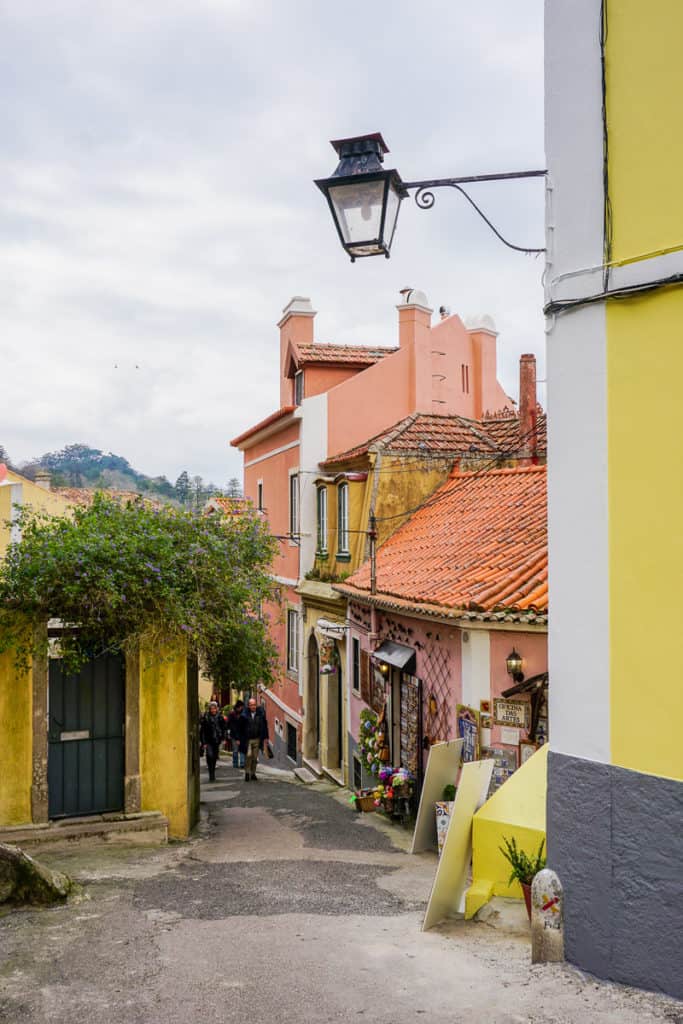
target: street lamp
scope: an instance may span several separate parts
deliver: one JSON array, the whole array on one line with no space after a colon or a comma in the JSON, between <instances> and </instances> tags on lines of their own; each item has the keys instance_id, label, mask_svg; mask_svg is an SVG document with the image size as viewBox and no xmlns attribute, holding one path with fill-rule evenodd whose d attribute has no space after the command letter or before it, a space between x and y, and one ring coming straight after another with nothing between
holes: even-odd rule
<instances>
[{"instance_id":1,"label":"street lamp","mask_svg":"<svg viewBox=\"0 0 683 1024\"><path fill-rule=\"evenodd\" d=\"M339 164L330 178L315 180L316 184L326 197L341 243L353 262L356 258L377 255L389 256L401 201L408 194L397 171L383 169L384 155L389 151L380 133L330 142L339 157Z\"/></svg>"},{"instance_id":2,"label":"street lamp","mask_svg":"<svg viewBox=\"0 0 683 1024\"><path fill-rule=\"evenodd\" d=\"M414 189L416 205L422 209L431 209L435 202L433 189L447 187L458 190L504 245L516 251L535 254L545 252L544 248L529 248L516 245L506 240L467 192L462 188L462 184L546 176L546 170L537 170L404 182L397 170L383 168L384 155L389 152L380 132L331 142L339 157L339 163L332 176L314 181L326 197L341 244L354 263L356 258L377 255L389 257L401 202Z\"/></svg>"}]
</instances>

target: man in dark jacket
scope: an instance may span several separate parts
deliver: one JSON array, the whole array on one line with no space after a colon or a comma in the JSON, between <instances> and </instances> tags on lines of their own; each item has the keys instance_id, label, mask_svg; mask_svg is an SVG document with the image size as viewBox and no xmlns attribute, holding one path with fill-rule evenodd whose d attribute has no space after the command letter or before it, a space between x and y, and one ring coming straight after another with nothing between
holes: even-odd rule
<instances>
[{"instance_id":1,"label":"man in dark jacket","mask_svg":"<svg viewBox=\"0 0 683 1024\"><path fill-rule=\"evenodd\" d=\"M209 781L215 781L215 769L219 754L220 745L225 735L225 720L219 712L217 701L211 701L208 710L202 717L200 723L200 733L201 753L206 753L206 760L209 776Z\"/></svg>"},{"instance_id":2,"label":"man in dark jacket","mask_svg":"<svg viewBox=\"0 0 683 1024\"><path fill-rule=\"evenodd\" d=\"M238 700L234 705L233 710L229 713L227 721L227 729L229 738L231 742L233 768L245 768L245 755L240 748L240 718L244 709L244 701Z\"/></svg>"},{"instance_id":3,"label":"man in dark jacket","mask_svg":"<svg viewBox=\"0 0 683 1024\"><path fill-rule=\"evenodd\" d=\"M252 697L248 701L248 705L240 717L240 749L245 755L245 781L257 781L256 768L259 751L263 750L265 744L268 740L268 726L265 711L262 707L257 707L256 699Z\"/></svg>"}]
</instances>

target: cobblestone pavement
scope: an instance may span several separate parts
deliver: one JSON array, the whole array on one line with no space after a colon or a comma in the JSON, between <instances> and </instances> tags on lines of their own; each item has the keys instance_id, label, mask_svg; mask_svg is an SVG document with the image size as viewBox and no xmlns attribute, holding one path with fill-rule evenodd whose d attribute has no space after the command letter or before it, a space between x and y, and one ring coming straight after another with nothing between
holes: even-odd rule
<instances>
[{"instance_id":1,"label":"cobblestone pavement","mask_svg":"<svg viewBox=\"0 0 683 1024\"><path fill-rule=\"evenodd\" d=\"M434 870L433 856L410 857L391 840L405 838L396 830L378 828L373 815L357 815L338 794L269 777L249 784L223 761L216 784L203 783L203 822L197 839L160 848L87 847L42 855L45 861L70 872L81 888L64 908L16 911L0 918L0 1023L72 1024L89 1018L103 1024L206 1024L262 1019L278 1024L368 1020L375 1024L402 1024L424 1019L436 1022L631 1024L653 1021L683 1022L683 1005L662 997L598 982L562 965L530 966L528 935L460 921L423 934L420 925Z\"/></svg>"}]
</instances>

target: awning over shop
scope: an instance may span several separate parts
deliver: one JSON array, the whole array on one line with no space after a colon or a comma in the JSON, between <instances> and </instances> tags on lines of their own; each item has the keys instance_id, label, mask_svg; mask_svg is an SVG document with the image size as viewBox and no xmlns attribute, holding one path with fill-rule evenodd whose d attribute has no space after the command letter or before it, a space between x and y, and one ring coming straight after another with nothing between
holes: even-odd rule
<instances>
[{"instance_id":1,"label":"awning over shop","mask_svg":"<svg viewBox=\"0 0 683 1024\"><path fill-rule=\"evenodd\" d=\"M373 659L377 661L382 661L391 665L403 671L410 672L415 666L415 652L413 648L391 641L385 641L372 654Z\"/></svg>"}]
</instances>

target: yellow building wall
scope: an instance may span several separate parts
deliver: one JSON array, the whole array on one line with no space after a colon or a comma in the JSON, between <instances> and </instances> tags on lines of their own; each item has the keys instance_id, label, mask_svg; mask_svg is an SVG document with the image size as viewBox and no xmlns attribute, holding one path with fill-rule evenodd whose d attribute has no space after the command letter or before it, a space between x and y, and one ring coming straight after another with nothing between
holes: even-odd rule
<instances>
[{"instance_id":1,"label":"yellow building wall","mask_svg":"<svg viewBox=\"0 0 683 1024\"><path fill-rule=\"evenodd\" d=\"M10 470L6 478L8 482L22 485L22 501L24 505L28 505L35 509L43 510L53 516L64 516L70 514L72 508L62 496L39 486L28 479ZM0 558L4 555L10 540L10 527L8 523L11 516L11 493L12 489L8 486L1 486L0 491Z\"/></svg>"},{"instance_id":2,"label":"yellow building wall","mask_svg":"<svg viewBox=\"0 0 683 1024\"><path fill-rule=\"evenodd\" d=\"M0 827L31 823L32 743L32 676L30 671L21 673L15 669L13 651L0 655Z\"/></svg>"},{"instance_id":3,"label":"yellow building wall","mask_svg":"<svg viewBox=\"0 0 683 1024\"><path fill-rule=\"evenodd\" d=\"M404 511L418 506L440 486L449 476L452 463L404 458L396 456L385 456L381 463L375 510L378 522L378 544L382 543L398 529L409 517L397 515Z\"/></svg>"},{"instance_id":4,"label":"yellow building wall","mask_svg":"<svg viewBox=\"0 0 683 1024\"><path fill-rule=\"evenodd\" d=\"M466 894L465 918L470 918L493 896L522 898L521 886L516 882L509 884L511 867L500 851L504 838L516 840L518 847L530 855L535 854L546 833L546 808L548 744L542 747L504 783L474 815L472 835L472 883Z\"/></svg>"},{"instance_id":5,"label":"yellow building wall","mask_svg":"<svg viewBox=\"0 0 683 1024\"><path fill-rule=\"evenodd\" d=\"M681 583L683 576L683 475L681 471L680 389L683 378L683 288L673 288L607 304L608 437L610 601L610 650L611 754L615 765L675 779L683 779L683 753L678 726L683 714L683 690L679 684ZM607 0L608 30L606 49L606 104L609 135L609 189L613 230L613 261L625 261L683 247L683 197L680 170L683 160L683 135L676 129L680 121L681 43L683 36L683 5L677 0Z\"/></svg>"},{"instance_id":6,"label":"yellow building wall","mask_svg":"<svg viewBox=\"0 0 683 1024\"><path fill-rule=\"evenodd\" d=\"M613 218L613 260L624 260L682 245L681 225L683 209L680 168L683 164L683 134L680 130L681 41L683 37L683 4L678 0L607 0L608 30L606 48L607 119L609 134L609 187Z\"/></svg>"},{"instance_id":7,"label":"yellow building wall","mask_svg":"<svg viewBox=\"0 0 683 1024\"><path fill-rule=\"evenodd\" d=\"M680 683L681 635L681 581L683 577L683 481L681 445L680 387L683 380L683 291L681 287L607 305L609 501L610 534L611 680L611 744L613 764L674 779L683 779L683 745L680 740L680 723L683 718L683 688Z\"/></svg>"},{"instance_id":8,"label":"yellow building wall","mask_svg":"<svg viewBox=\"0 0 683 1024\"><path fill-rule=\"evenodd\" d=\"M180 838L187 836L192 826L188 794L187 660L184 653L179 653L173 660L156 657L148 650L142 649L140 656L140 747L141 805L142 811L159 810L169 819L169 836Z\"/></svg>"}]
</instances>

